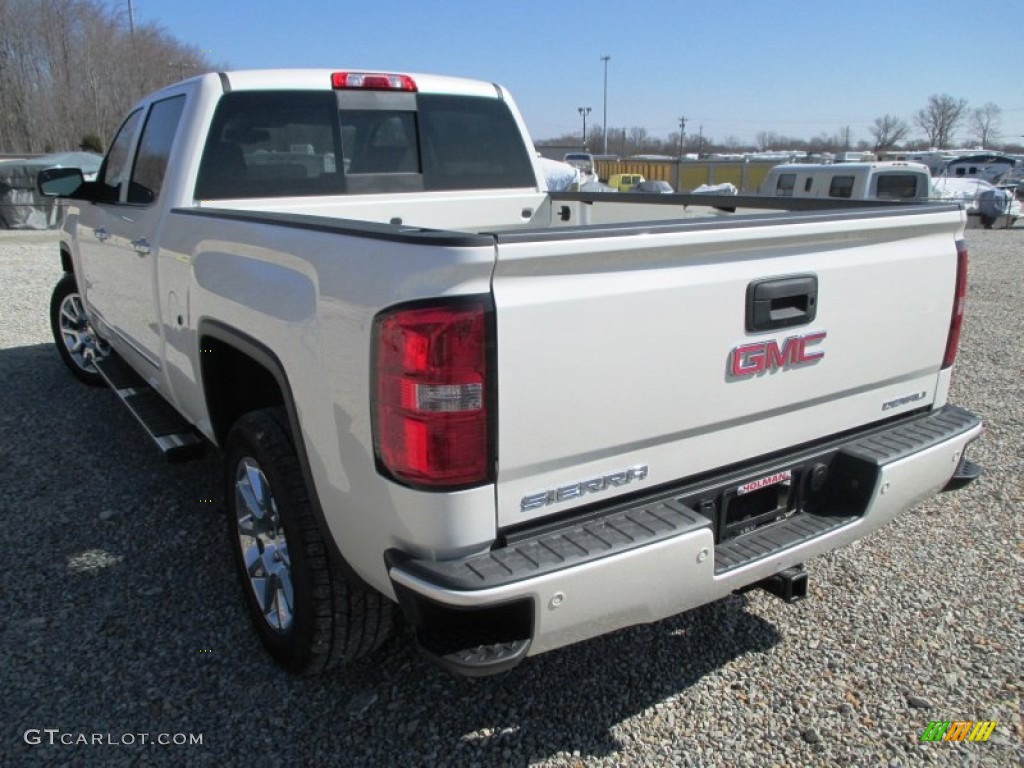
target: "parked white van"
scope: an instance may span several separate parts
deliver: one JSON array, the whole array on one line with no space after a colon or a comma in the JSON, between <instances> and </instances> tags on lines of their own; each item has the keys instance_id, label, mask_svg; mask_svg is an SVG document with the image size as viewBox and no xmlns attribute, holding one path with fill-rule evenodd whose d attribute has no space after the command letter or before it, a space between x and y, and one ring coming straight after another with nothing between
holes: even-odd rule
<instances>
[{"instance_id":1,"label":"parked white van","mask_svg":"<svg viewBox=\"0 0 1024 768\"><path fill-rule=\"evenodd\" d=\"M865 199L925 200L929 198L931 179L927 166L915 163L891 161L877 162L826 164L783 164L771 168L759 190L760 194L783 197L799 197Z\"/></svg>"}]
</instances>

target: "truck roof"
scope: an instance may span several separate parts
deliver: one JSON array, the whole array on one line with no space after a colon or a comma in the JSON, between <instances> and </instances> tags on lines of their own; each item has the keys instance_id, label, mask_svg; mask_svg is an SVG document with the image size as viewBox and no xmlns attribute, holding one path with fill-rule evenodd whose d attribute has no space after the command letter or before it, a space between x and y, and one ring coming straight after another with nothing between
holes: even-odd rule
<instances>
[{"instance_id":1,"label":"truck roof","mask_svg":"<svg viewBox=\"0 0 1024 768\"><path fill-rule=\"evenodd\" d=\"M389 71L378 69L337 67L333 69L262 69L230 71L201 75L200 78L220 77L226 80L232 90L332 90L332 74L340 72L355 73L383 73L406 76L412 79L418 92L497 98L506 98L504 90L495 84L484 81L430 74Z\"/></svg>"}]
</instances>

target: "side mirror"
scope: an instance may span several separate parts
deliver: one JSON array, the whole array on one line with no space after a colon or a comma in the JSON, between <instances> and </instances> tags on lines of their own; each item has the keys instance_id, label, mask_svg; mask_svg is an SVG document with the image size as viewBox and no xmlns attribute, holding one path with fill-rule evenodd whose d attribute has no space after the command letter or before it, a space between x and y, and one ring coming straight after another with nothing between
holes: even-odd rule
<instances>
[{"instance_id":1,"label":"side mirror","mask_svg":"<svg viewBox=\"0 0 1024 768\"><path fill-rule=\"evenodd\" d=\"M84 178L80 168L49 168L40 171L37 177L37 184L40 194L47 197L74 197L84 184Z\"/></svg>"}]
</instances>

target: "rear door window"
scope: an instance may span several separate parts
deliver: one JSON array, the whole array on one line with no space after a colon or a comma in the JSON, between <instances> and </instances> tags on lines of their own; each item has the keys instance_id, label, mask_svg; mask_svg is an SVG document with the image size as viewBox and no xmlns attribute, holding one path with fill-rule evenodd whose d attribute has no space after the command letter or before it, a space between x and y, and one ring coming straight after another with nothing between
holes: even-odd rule
<instances>
[{"instance_id":1,"label":"rear door window","mask_svg":"<svg viewBox=\"0 0 1024 768\"><path fill-rule=\"evenodd\" d=\"M161 190L173 142L185 102L185 96L181 95L154 103L149 111L137 151L127 198L128 203L149 204L156 200Z\"/></svg>"}]
</instances>

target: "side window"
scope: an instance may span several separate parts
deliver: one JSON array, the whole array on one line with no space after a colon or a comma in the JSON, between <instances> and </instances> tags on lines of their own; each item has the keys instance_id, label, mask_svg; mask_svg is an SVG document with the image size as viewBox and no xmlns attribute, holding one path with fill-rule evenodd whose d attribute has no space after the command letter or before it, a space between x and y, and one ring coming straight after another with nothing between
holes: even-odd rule
<instances>
[{"instance_id":1,"label":"side window","mask_svg":"<svg viewBox=\"0 0 1024 768\"><path fill-rule=\"evenodd\" d=\"M809 177L805 180L804 189L805 192L810 192L812 188L813 181L813 177Z\"/></svg>"},{"instance_id":2,"label":"side window","mask_svg":"<svg viewBox=\"0 0 1024 768\"><path fill-rule=\"evenodd\" d=\"M834 176L831 180L829 191L829 196L839 198L851 198L854 184L854 176Z\"/></svg>"},{"instance_id":3,"label":"side window","mask_svg":"<svg viewBox=\"0 0 1024 768\"><path fill-rule=\"evenodd\" d=\"M138 110L130 115L124 122L115 137L105 158L99 180L99 184L101 188L101 199L105 201L114 202L119 199L121 186L127 181L130 168L130 151L131 145L142 117L142 110Z\"/></svg>"},{"instance_id":4,"label":"side window","mask_svg":"<svg viewBox=\"0 0 1024 768\"><path fill-rule=\"evenodd\" d=\"M792 196L794 188L796 176L794 173L787 173L785 174L781 174L778 178L775 192L776 196Z\"/></svg>"},{"instance_id":5,"label":"side window","mask_svg":"<svg viewBox=\"0 0 1024 768\"><path fill-rule=\"evenodd\" d=\"M127 198L129 203L148 204L156 200L159 195L163 182L171 149L186 98L182 95L157 102L152 105L144 127L137 151Z\"/></svg>"}]
</instances>

